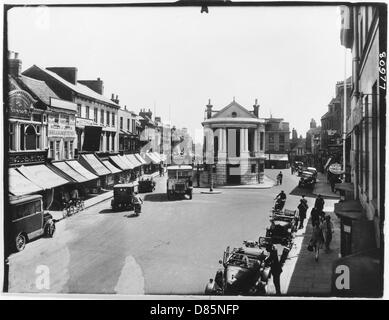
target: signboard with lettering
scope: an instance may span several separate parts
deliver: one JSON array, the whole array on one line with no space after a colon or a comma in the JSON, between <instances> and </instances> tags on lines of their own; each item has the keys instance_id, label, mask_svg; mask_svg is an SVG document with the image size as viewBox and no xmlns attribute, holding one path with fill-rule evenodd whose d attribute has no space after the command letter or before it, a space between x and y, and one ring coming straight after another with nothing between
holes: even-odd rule
<instances>
[{"instance_id":1,"label":"signboard with lettering","mask_svg":"<svg viewBox=\"0 0 389 320\"><path fill-rule=\"evenodd\" d=\"M75 116L71 115L64 114L60 114L56 113L58 114L50 114L48 117L48 137L74 138L76 137L75 124Z\"/></svg>"},{"instance_id":2,"label":"signboard with lettering","mask_svg":"<svg viewBox=\"0 0 389 320\"><path fill-rule=\"evenodd\" d=\"M31 120L31 108L36 101L32 97L28 92L21 90L14 90L9 93L9 110L8 108L10 118L16 118L20 119Z\"/></svg>"}]
</instances>

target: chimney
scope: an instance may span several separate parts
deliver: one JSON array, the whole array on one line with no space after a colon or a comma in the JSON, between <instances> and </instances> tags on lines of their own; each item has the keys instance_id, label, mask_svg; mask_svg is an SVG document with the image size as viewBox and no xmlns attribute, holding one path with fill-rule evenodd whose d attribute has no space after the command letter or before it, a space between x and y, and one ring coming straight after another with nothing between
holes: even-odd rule
<instances>
[{"instance_id":1,"label":"chimney","mask_svg":"<svg viewBox=\"0 0 389 320\"><path fill-rule=\"evenodd\" d=\"M14 58L12 58L12 51L9 51L9 57L8 61L9 73L10 75L16 77L20 77L21 74L22 64L21 60L18 59L18 53L14 52Z\"/></svg>"},{"instance_id":2,"label":"chimney","mask_svg":"<svg viewBox=\"0 0 389 320\"><path fill-rule=\"evenodd\" d=\"M207 119L210 119L212 116L212 108L213 106L211 105L211 101L209 98L208 105L205 107L207 108L206 113L207 111Z\"/></svg>"},{"instance_id":3,"label":"chimney","mask_svg":"<svg viewBox=\"0 0 389 320\"><path fill-rule=\"evenodd\" d=\"M47 67L46 69L55 73L67 81L75 85L77 84L77 75L78 69L74 67Z\"/></svg>"},{"instance_id":4,"label":"chimney","mask_svg":"<svg viewBox=\"0 0 389 320\"><path fill-rule=\"evenodd\" d=\"M258 99L255 99L255 104L253 106L253 112L256 117L259 118L259 110Z\"/></svg>"},{"instance_id":5,"label":"chimney","mask_svg":"<svg viewBox=\"0 0 389 320\"><path fill-rule=\"evenodd\" d=\"M119 102L118 95L116 95L115 103L118 104L119 104Z\"/></svg>"},{"instance_id":6,"label":"chimney","mask_svg":"<svg viewBox=\"0 0 389 320\"><path fill-rule=\"evenodd\" d=\"M99 78L96 79L98 80L79 80L78 82L86 86L97 93L103 95L104 86L103 85L103 81Z\"/></svg>"},{"instance_id":7,"label":"chimney","mask_svg":"<svg viewBox=\"0 0 389 320\"><path fill-rule=\"evenodd\" d=\"M112 102L113 101L115 100L114 95L114 93L112 93L111 98Z\"/></svg>"},{"instance_id":8,"label":"chimney","mask_svg":"<svg viewBox=\"0 0 389 320\"><path fill-rule=\"evenodd\" d=\"M124 110L127 110L126 104L124 107Z\"/></svg>"}]
</instances>

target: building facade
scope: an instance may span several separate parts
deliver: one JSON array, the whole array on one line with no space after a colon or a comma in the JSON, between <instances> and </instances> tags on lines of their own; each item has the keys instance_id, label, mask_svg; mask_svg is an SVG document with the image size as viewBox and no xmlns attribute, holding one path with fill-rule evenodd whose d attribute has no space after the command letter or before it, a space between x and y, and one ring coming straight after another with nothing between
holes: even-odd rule
<instances>
[{"instance_id":1,"label":"building facade","mask_svg":"<svg viewBox=\"0 0 389 320\"><path fill-rule=\"evenodd\" d=\"M140 148L139 139L140 129L139 122L135 113L127 109L126 105L123 109L118 109L119 127L119 152L128 153L139 153L139 146Z\"/></svg>"},{"instance_id":2,"label":"building facade","mask_svg":"<svg viewBox=\"0 0 389 320\"><path fill-rule=\"evenodd\" d=\"M266 168L277 168L281 169L287 167L289 162L290 142L290 131L288 122L284 122L282 118L271 118L265 118L265 149L266 163L265 161Z\"/></svg>"},{"instance_id":3,"label":"building facade","mask_svg":"<svg viewBox=\"0 0 389 320\"><path fill-rule=\"evenodd\" d=\"M88 152L117 153L119 148L118 117L119 101L116 99L110 100L103 95L103 82L99 78L96 80L77 80L77 68L64 68L60 67L46 68L42 68L35 65L22 72L25 76L46 82L50 89L55 92L60 99L72 102L77 105L76 127L77 137L77 152Z\"/></svg>"},{"instance_id":4,"label":"building facade","mask_svg":"<svg viewBox=\"0 0 389 320\"><path fill-rule=\"evenodd\" d=\"M363 295L378 296L382 295L383 275L383 229L385 189L385 110L386 82L382 75L386 73L386 47L382 46L386 39L386 24L381 22L386 20L386 7L369 5L365 6L342 6L342 18L341 41L342 45L351 50L353 61L351 99L351 108L346 110L346 163L351 167L351 172L344 183L337 186L344 194L345 200L335 205L335 212L341 220L341 257L334 266L334 273L337 265L347 265L350 269L352 290L347 292L338 290L334 284L333 289L335 293L341 295Z\"/></svg>"},{"instance_id":5,"label":"building facade","mask_svg":"<svg viewBox=\"0 0 389 320\"><path fill-rule=\"evenodd\" d=\"M212 182L219 185L232 184L254 184L262 182L263 172L264 172L265 130L264 120L259 117L259 106L256 101L251 112L246 109L234 100L228 105L219 111L214 111L210 101L207 106L207 119L202 123L204 130L204 150L205 152L204 163L210 166L208 172L203 172L206 174L213 173L207 178L212 178Z\"/></svg>"}]
</instances>

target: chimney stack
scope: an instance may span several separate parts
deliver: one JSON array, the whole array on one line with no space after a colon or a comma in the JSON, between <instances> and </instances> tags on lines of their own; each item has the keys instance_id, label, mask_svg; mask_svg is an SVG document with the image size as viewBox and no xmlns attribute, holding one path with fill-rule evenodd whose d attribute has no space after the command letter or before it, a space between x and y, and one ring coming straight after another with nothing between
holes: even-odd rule
<instances>
[{"instance_id":1,"label":"chimney stack","mask_svg":"<svg viewBox=\"0 0 389 320\"><path fill-rule=\"evenodd\" d=\"M88 87L92 90L99 94L103 95L104 86L103 85L103 81L99 78L96 79L98 80L79 80L78 82Z\"/></svg>"},{"instance_id":2,"label":"chimney stack","mask_svg":"<svg viewBox=\"0 0 389 320\"><path fill-rule=\"evenodd\" d=\"M9 60L8 58L9 74L12 76L16 77L20 77L21 74L22 64L21 60L18 59L18 53L10 51L9 52L9 56L8 54ZM14 53L14 58L12 58L12 53Z\"/></svg>"},{"instance_id":3,"label":"chimney stack","mask_svg":"<svg viewBox=\"0 0 389 320\"><path fill-rule=\"evenodd\" d=\"M259 108L260 106L258 104L258 99L255 99L255 104L253 106L253 112L256 117L259 118Z\"/></svg>"},{"instance_id":4,"label":"chimney stack","mask_svg":"<svg viewBox=\"0 0 389 320\"><path fill-rule=\"evenodd\" d=\"M208 105L206 106L207 110L206 109L207 113L207 119L210 119L212 116L212 108L213 106L211 105L211 101L209 98Z\"/></svg>"},{"instance_id":5,"label":"chimney stack","mask_svg":"<svg viewBox=\"0 0 389 320\"><path fill-rule=\"evenodd\" d=\"M114 101L114 93L112 93L111 100Z\"/></svg>"}]
</instances>

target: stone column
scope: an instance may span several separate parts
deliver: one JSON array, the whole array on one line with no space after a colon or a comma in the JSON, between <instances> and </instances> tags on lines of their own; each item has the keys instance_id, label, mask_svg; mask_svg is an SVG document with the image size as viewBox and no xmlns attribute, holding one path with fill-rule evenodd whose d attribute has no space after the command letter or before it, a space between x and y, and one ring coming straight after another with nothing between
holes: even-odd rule
<instances>
[{"instance_id":1,"label":"stone column","mask_svg":"<svg viewBox=\"0 0 389 320\"><path fill-rule=\"evenodd\" d=\"M219 140L218 157L218 161L216 169L216 181L218 185L223 185L227 183L227 146L226 140L227 134L226 128L219 128L218 131Z\"/></svg>"},{"instance_id":2,"label":"stone column","mask_svg":"<svg viewBox=\"0 0 389 320\"><path fill-rule=\"evenodd\" d=\"M20 145L22 136L21 138L20 133L20 126L19 122L16 122L14 127L15 133L14 139L15 147L15 151L20 151Z\"/></svg>"},{"instance_id":3,"label":"stone column","mask_svg":"<svg viewBox=\"0 0 389 320\"><path fill-rule=\"evenodd\" d=\"M248 130L247 128L244 128L240 129L240 148L241 158L243 153L244 154L248 153Z\"/></svg>"}]
</instances>

